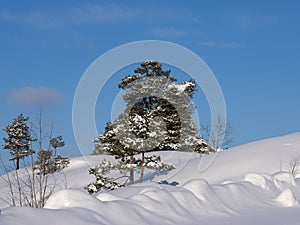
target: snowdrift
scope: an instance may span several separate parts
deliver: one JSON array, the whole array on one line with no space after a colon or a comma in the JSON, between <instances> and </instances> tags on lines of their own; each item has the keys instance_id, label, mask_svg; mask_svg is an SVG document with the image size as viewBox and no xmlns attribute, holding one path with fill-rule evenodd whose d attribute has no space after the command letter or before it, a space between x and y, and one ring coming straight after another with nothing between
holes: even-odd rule
<instances>
[{"instance_id":1,"label":"snowdrift","mask_svg":"<svg viewBox=\"0 0 300 225\"><path fill-rule=\"evenodd\" d=\"M300 180L297 173L291 174L290 162L300 156L300 133L254 142L211 155L202 157L192 153L164 152L160 154L163 160L175 165L177 169L167 174L147 173L146 183L132 185L112 192L103 192L90 196L82 188L94 178L87 175L87 171L90 166L96 164L105 156L89 156L85 158L73 158L70 167L65 171L68 181L68 189L57 190L48 200L44 209L22 208L18 207L12 208L4 208L6 203L0 202L1 213L0 218L0 224L10 225L61 224L65 225L114 224L229 224L279 224L296 224L300 222ZM5 192L4 187L1 183L1 195ZM174 185L169 185L172 181Z\"/></svg>"}]
</instances>

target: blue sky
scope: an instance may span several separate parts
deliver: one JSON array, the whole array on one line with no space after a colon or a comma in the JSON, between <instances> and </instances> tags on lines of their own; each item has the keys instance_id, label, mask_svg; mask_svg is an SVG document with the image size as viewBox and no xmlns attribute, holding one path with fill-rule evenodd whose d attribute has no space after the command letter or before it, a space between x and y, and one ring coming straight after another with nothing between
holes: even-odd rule
<instances>
[{"instance_id":1,"label":"blue sky","mask_svg":"<svg viewBox=\"0 0 300 225\"><path fill-rule=\"evenodd\" d=\"M161 40L173 42L188 48L200 56L213 71L223 90L235 145L261 139L300 131L300 106L299 102L300 66L300 13L300 3L296 1L277 2L273 1L69 1L24 1L0 0L0 103L1 107L0 120L0 127L4 128L12 119L22 112L33 120L37 115L40 102L46 102L44 113L45 121L55 121L55 132L65 137L67 154L73 156L80 154L76 146L72 130L72 103L77 84L84 72L93 61L107 51L122 44L142 40ZM96 111L96 119L99 132L103 131L105 122L109 120L111 97L118 93L117 83L119 79L127 74L129 70L125 68L110 81L99 99L102 109L98 107ZM203 123L208 123L209 110L200 90L197 105ZM102 113L103 105L107 105L108 110ZM0 132L1 140L5 134Z\"/></svg>"}]
</instances>

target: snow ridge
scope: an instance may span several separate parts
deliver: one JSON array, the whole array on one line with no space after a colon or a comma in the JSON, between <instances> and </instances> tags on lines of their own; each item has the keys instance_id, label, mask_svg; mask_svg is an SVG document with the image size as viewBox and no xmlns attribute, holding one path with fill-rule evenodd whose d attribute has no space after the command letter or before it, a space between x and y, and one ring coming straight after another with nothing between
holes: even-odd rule
<instances>
[{"instance_id":1,"label":"snow ridge","mask_svg":"<svg viewBox=\"0 0 300 225\"><path fill-rule=\"evenodd\" d=\"M136 184L110 192L101 192L97 194L90 195L82 189L93 178L86 175L90 166L96 165L105 158L110 161L114 159L109 156L89 156L84 159L80 158L72 159L70 167L65 170L69 189L61 189L56 191L48 200L44 209L8 207L0 200L0 225L40 225L42 220L43 225L76 225L127 224L174 224L237 225L270 224L274 225L291 224L296 224L300 221L299 217L300 207L298 203L300 198L299 175L290 173L289 162L299 156L300 138L300 133L259 141L230 149L219 153L211 165L204 171L198 170L206 156L198 157L188 152L163 152L159 153L166 163L172 163L177 169L167 174L148 173L146 182L140 184ZM0 192L5 195L3 179L0 179Z\"/></svg>"}]
</instances>

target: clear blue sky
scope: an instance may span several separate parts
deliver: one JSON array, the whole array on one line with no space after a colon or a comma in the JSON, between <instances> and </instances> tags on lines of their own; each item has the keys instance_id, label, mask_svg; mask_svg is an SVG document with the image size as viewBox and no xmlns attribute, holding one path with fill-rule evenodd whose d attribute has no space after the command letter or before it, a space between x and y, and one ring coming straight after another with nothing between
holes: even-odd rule
<instances>
[{"instance_id":1,"label":"clear blue sky","mask_svg":"<svg viewBox=\"0 0 300 225\"><path fill-rule=\"evenodd\" d=\"M300 131L300 93L299 89L300 81L300 1L151 1L26 1L0 0L0 127L3 128L22 111L33 119L38 113L38 102L48 102L45 111L45 120L55 121L55 129L58 134L62 134L66 140L68 154L72 156L79 155L72 132L72 102L76 87L85 70L96 58L113 48L128 42L152 39L170 41L186 47L198 54L211 68L222 87L227 106L228 115L233 131L234 145L269 137ZM118 94L117 83L120 77L113 79L101 95L103 100L110 111L109 97ZM98 129L101 133L110 113L97 114ZM197 106L205 121L207 106L201 111L201 101L199 99ZM1 141L5 132L1 132Z\"/></svg>"}]
</instances>

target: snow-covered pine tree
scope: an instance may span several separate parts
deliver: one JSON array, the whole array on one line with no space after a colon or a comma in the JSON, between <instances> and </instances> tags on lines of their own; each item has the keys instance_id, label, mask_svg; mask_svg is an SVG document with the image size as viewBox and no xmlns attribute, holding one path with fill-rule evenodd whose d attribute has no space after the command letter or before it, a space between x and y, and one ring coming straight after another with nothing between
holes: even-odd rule
<instances>
[{"instance_id":1,"label":"snow-covered pine tree","mask_svg":"<svg viewBox=\"0 0 300 225\"><path fill-rule=\"evenodd\" d=\"M155 61L145 61L135 70L135 74L126 76L118 86L127 92L122 96L127 104L127 109L112 123L107 124L104 134L102 134L93 141L96 143L94 154L105 151L117 157L124 157L150 151L176 150L183 151L196 151L200 153L207 153L211 150L208 144L199 136L197 127L196 127L192 118L192 114L194 110L191 100L196 90L196 85L193 80L185 81L180 84L176 83L177 79L170 76L171 70L162 70L162 65Z\"/></svg>"},{"instance_id":2,"label":"snow-covered pine tree","mask_svg":"<svg viewBox=\"0 0 300 225\"><path fill-rule=\"evenodd\" d=\"M19 161L20 163L20 159L22 159L34 153L34 151L30 148L31 144L32 141L36 140L32 138L30 134L30 129L28 125L27 124L29 117L24 117L22 113L16 118L12 120L14 121L3 130L7 133L7 137L3 138L4 142L3 147L3 149L9 150L12 157L13 158L9 159L15 161L16 170L18 170L20 166Z\"/></svg>"},{"instance_id":3,"label":"snow-covered pine tree","mask_svg":"<svg viewBox=\"0 0 300 225\"><path fill-rule=\"evenodd\" d=\"M43 121L43 108L41 108L36 122L32 123L32 127L31 131L33 136L36 138L37 142L36 148L38 149L36 154L37 160L35 163L36 168L39 170L39 174L45 175L59 171L65 168L70 163L70 159L57 154L57 149L66 145L63 139L62 135L57 136L53 138L53 128L54 122L50 123L50 127L46 129L46 126Z\"/></svg>"},{"instance_id":4,"label":"snow-covered pine tree","mask_svg":"<svg viewBox=\"0 0 300 225\"><path fill-rule=\"evenodd\" d=\"M61 147L65 146L65 142L64 142L62 137L60 134L59 136L52 138L51 137L50 144L53 148L54 150L53 154L55 158L57 155L56 149L59 147Z\"/></svg>"},{"instance_id":5,"label":"snow-covered pine tree","mask_svg":"<svg viewBox=\"0 0 300 225\"><path fill-rule=\"evenodd\" d=\"M57 137L55 137L50 139L49 143L50 145L48 149L46 150L42 149L37 152L37 159L36 164L37 168L41 174L45 175L51 173L57 172L62 170L67 167L70 162L70 158L61 156L57 154L57 148L65 146L65 141L64 143L63 139L61 135ZM51 146L53 150L51 150L50 146Z\"/></svg>"},{"instance_id":6,"label":"snow-covered pine tree","mask_svg":"<svg viewBox=\"0 0 300 225\"><path fill-rule=\"evenodd\" d=\"M42 149L37 153L36 170L37 168L39 172L38 173L44 176L49 173L51 172L51 166L52 162L51 161L52 151L50 150L46 150Z\"/></svg>"},{"instance_id":7,"label":"snow-covered pine tree","mask_svg":"<svg viewBox=\"0 0 300 225\"><path fill-rule=\"evenodd\" d=\"M119 188L124 187L130 177L126 175L128 170L136 169L141 168L146 168L150 170L154 170L162 172L166 172L175 169L175 168L172 164L168 164L161 161L160 155L154 155L152 156L146 156L144 160L145 160L143 164L141 159L135 159L134 164L131 164L130 160L123 159L119 160L114 163L109 162L105 159L100 162L99 165L93 167L89 169L89 174L94 175L96 179L95 181L88 184L85 188L90 194L97 193L102 189L109 190L115 190ZM116 173L114 177L107 176L114 170L120 171L120 176L116 178Z\"/></svg>"},{"instance_id":8,"label":"snow-covered pine tree","mask_svg":"<svg viewBox=\"0 0 300 225\"><path fill-rule=\"evenodd\" d=\"M65 168L70 163L70 159L68 157L64 157L60 155L57 154L57 148L59 148L65 146L65 141L64 143L63 138L60 134L59 136L52 138L51 137L50 144L53 149L53 167L52 172L59 171Z\"/></svg>"},{"instance_id":9,"label":"snow-covered pine tree","mask_svg":"<svg viewBox=\"0 0 300 225\"><path fill-rule=\"evenodd\" d=\"M180 84L176 84L177 78L170 76L171 70L162 70L162 65L155 61L144 61L134 72L134 74L126 76L118 86L127 92L122 96L127 104L126 110L113 122L107 123L104 134L102 134L94 140L95 144L94 154L106 152L118 158L122 158L130 156L130 164L134 164L134 155L142 153L142 165L145 163L144 152L175 150L178 151L195 151L201 153L207 153L211 151L210 147L198 133L198 130L192 119L192 114L195 110L191 100L196 90L196 85L193 80L185 81ZM131 184L132 182L133 171L131 171Z\"/></svg>"}]
</instances>

